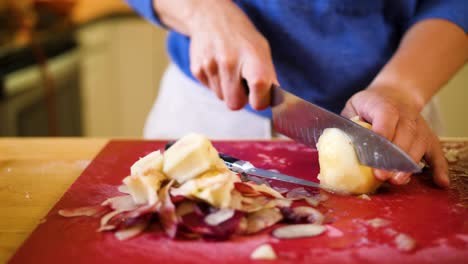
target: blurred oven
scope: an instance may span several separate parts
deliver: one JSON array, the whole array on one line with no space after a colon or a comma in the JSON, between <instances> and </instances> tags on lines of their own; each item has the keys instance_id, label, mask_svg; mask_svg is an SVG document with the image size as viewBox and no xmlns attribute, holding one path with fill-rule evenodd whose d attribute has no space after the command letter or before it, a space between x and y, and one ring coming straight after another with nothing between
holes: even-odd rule
<instances>
[{"instance_id":1,"label":"blurred oven","mask_svg":"<svg viewBox=\"0 0 468 264\"><path fill-rule=\"evenodd\" d=\"M30 47L25 47L15 50L10 49L0 51L0 136L48 136L52 135L63 136L82 136L80 81L80 68L78 46L72 33L65 36L56 36L41 44L47 57L47 71L52 80L54 90L53 97L46 97L47 90L33 51ZM55 131L50 131L51 122L54 123ZM53 107L53 111L51 112L49 107ZM52 112L54 118L50 118Z\"/></svg>"}]
</instances>

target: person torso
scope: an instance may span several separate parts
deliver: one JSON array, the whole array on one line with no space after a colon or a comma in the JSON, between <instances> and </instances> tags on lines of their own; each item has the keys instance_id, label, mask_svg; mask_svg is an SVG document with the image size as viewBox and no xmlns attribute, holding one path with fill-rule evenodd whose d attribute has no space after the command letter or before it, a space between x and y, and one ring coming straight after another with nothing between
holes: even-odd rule
<instances>
[{"instance_id":1,"label":"person torso","mask_svg":"<svg viewBox=\"0 0 468 264\"><path fill-rule=\"evenodd\" d=\"M348 99L356 92L366 88L396 50L409 21L416 10L418 0L234 0L247 15L258 29L270 43L274 65L278 75L279 81L283 88L307 100L339 113ZM190 39L175 32L171 32L168 40L169 52L172 59L185 73L191 77L189 63L189 51ZM267 110L264 115L269 115Z\"/></svg>"}]
</instances>

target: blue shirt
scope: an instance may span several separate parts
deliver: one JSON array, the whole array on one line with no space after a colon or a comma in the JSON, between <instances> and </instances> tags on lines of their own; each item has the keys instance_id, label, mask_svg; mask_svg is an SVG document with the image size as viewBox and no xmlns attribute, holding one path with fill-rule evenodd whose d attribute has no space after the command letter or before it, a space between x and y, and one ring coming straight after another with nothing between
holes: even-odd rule
<instances>
[{"instance_id":1,"label":"blue shirt","mask_svg":"<svg viewBox=\"0 0 468 264\"><path fill-rule=\"evenodd\" d=\"M459 26L467 33L468 27L468 0L235 0L234 2L243 10L270 44L274 64L281 87L301 97L337 113L341 111L348 99L355 93L366 88L384 65L395 52L405 31L415 23L425 19L436 18L448 20ZM189 50L190 38L171 30L168 39L168 51L173 62L187 75L195 80L190 71ZM152 0L127 0L134 9L152 22L162 25L153 8ZM260 113L268 117L272 113L267 110Z\"/></svg>"}]
</instances>

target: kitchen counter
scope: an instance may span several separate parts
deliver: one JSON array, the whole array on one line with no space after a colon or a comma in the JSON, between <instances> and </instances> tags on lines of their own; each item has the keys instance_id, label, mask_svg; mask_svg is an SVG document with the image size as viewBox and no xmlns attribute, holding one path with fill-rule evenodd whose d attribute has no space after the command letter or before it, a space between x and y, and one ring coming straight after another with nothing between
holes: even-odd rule
<instances>
[{"instance_id":1,"label":"kitchen counter","mask_svg":"<svg viewBox=\"0 0 468 264\"><path fill-rule=\"evenodd\" d=\"M52 207L86 167L93 158L108 141L107 139L92 139L70 138L49 139L41 138L22 139L12 138L1 138L0 143L0 258L0 263L6 262Z\"/></svg>"},{"instance_id":2,"label":"kitchen counter","mask_svg":"<svg viewBox=\"0 0 468 264\"><path fill-rule=\"evenodd\" d=\"M6 262L68 188L77 178L95 156L109 140L105 139L81 138L58 138L54 139L38 138L19 139L15 138L1 138L0 143L0 202L0 251L0 263ZM444 141L455 142L467 142L468 138L463 139L444 139ZM464 155L463 158L468 160L468 156ZM468 187L465 181L462 186Z\"/></svg>"}]
</instances>

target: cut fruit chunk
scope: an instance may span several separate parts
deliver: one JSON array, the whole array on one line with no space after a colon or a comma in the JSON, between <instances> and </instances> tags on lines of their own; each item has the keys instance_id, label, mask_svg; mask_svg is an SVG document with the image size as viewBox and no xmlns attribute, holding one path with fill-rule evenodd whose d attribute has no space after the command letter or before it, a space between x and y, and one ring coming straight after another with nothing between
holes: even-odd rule
<instances>
[{"instance_id":1,"label":"cut fruit chunk","mask_svg":"<svg viewBox=\"0 0 468 264\"><path fill-rule=\"evenodd\" d=\"M157 150L141 158L131 166L130 170L132 176L141 176L150 175L156 173L161 173L163 166L163 157L160 151L158 150Z\"/></svg>"},{"instance_id":2,"label":"cut fruit chunk","mask_svg":"<svg viewBox=\"0 0 468 264\"><path fill-rule=\"evenodd\" d=\"M313 224L299 224L295 225L289 225L280 227L273 230L272 235L277 238L284 239L292 239L297 238L312 237L317 236L321 234L326 231L326 227L321 225Z\"/></svg>"},{"instance_id":3,"label":"cut fruit chunk","mask_svg":"<svg viewBox=\"0 0 468 264\"><path fill-rule=\"evenodd\" d=\"M352 194L360 194L373 192L381 185L381 181L377 180L374 176L371 168L360 164L355 150L350 137L346 133L339 129L335 128L328 128L324 130L317 143L317 148L319 156L320 173L318 177L322 186L336 192Z\"/></svg>"},{"instance_id":4,"label":"cut fruit chunk","mask_svg":"<svg viewBox=\"0 0 468 264\"><path fill-rule=\"evenodd\" d=\"M183 137L174 143L164 154L163 172L170 178L175 180L180 183L183 183L190 179L192 179L210 170L227 168L224 162L220 159L217 151L206 137L193 133Z\"/></svg>"},{"instance_id":5,"label":"cut fruit chunk","mask_svg":"<svg viewBox=\"0 0 468 264\"><path fill-rule=\"evenodd\" d=\"M256 248L251 254L250 258L256 260L276 260L277 258L277 256L271 245L267 244L263 244Z\"/></svg>"}]
</instances>

